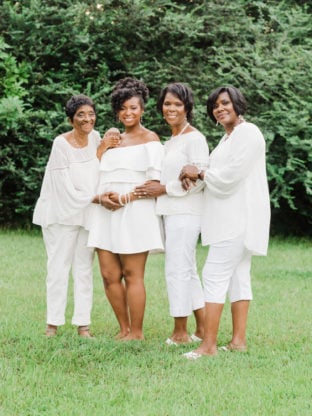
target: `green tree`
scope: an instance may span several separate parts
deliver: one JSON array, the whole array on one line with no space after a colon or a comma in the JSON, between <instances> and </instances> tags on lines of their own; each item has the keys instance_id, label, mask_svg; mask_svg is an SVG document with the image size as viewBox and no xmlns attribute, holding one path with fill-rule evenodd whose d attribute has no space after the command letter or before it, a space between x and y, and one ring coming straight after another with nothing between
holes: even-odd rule
<instances>
[{"instance_id":1,"label":"green tree","mask_svg":"<svg viewBox=\"0 0 312 416\"><path fill-rule=\"evenodd\" d=\"M20 225L30 224L33 207L38 196L44 168L53 138L61 131L68 128L63 109L65 101L74 93L86 93L96 101L98 112L97 128L102 133L115 122L111 112L109 95L113 85L119 78L130 75L143 79L149 87L151 96L144 119L147 126L157 131L165 141L168 131L156 109L156 102L160 89L170 81L188 82L194 92L196 107L194 124L206 135L212 149L223 133L207 120L205 105L208 94L219 85L232 84L242 89L249 103L248 119L258 125L265 135L268 152L268 170L273 211L272 232L279 232L311 235L312 224L311 215L311 126L312 100L307 90L311 83L312 70L311 41L311 5L301 1L233 1L227 0L205 1L140 0L73 1L69 3L58 0L31 0L19 2L5 0L0 6L0 35L1 107L0 111L1 199L1 224Z\"/></svg>"}]
</instances>

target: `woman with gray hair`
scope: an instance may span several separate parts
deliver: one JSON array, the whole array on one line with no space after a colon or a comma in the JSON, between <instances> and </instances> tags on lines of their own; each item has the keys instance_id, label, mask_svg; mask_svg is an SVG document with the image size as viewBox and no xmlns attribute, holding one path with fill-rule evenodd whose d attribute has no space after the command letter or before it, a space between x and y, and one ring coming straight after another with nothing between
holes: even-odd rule
<instances>
[{"instance_id":1,"label":"woman with gray hair","mask_svg":"<svg viewBox=\"0 0 312 416\"><path fill-rule=\"evenodd\" d=\"M57 328L65 323L65 312L67 301L67 293L70 269L72 270L74 285L74 310L71 324L78 326L78 334L82 337L91 337L89 327L93 296L93 280L92 267L94 250L87 247L88 229L87 221L88 210L98 197L95 197L99 171L99 163L96 152L100 142L100 135L94 128L96 120L96 112L94 102L87 96L80 94L72 97L66 104L65 111L72 129L57 136L54 140L45 172L40 195L35 208L33 218L33 223L41 226L48 259L46 284L47 292L47 319L46 336L51 337L57 335Z\"/></svg>"}]
</instances>

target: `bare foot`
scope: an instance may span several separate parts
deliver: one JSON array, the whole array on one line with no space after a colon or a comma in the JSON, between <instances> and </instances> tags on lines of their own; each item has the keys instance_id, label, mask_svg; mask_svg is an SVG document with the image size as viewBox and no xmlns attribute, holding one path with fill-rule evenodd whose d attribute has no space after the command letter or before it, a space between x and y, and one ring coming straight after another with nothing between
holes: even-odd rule
<instances>
[{"instance_id":1,"label":"bare foot","mask_svg":"<svg viewBox=\"0 0 312 416\"><path fill-rule=\"evenodd\" d=\"M172 334L171 338L170 336L171 341L175 342L177 344L186 344L192 342L192 339L187 335L189 334L183 335L184 336Z\"/></svg>"},{"instance_id":2,"label":"bare foot","mask_svg":"<svg viewBox=\"0 0 312 416\"><path fill-rule=\"evenodd\" d=\"M125 337L129 334L129 330L125 330L127 331L121 331L116 335L114 337L115 340L119 340Z\"/></svg>"},{"instance_id":3,"label":"bare foot","mask_svg":"<svg viewBox=\"0 0 312 416\"><path fill-rule=\"evenodd\" d=\"M204 348L200 346L200 347L194 350L195 353L202 355L214 356L217 355L218 352L216 346L209 348Z\"/></svg>"},{"instance_id":4,"label":"bare foot","mask_svg":"<svg viewBox=\"0 0 312 416\"><path fill-rule=\"evenodd\" d=\"M127 342L127 341L138 340L143 340L145 339L143 334L134 334L130 332L131 333L128 333L125 337L121 338L120 337L120 341Z\"/></svg>"},{"instance_id":5,"label":"bare foot","mask_svg":"<svg viewBox=\"0 0 312 416\"><path fill-rule=\"evenodd\" d=\"M45 335L48 337L52 337L56 336L57 332L57 326L48 324L46 327Z\"/></svg>"}]
</instances>

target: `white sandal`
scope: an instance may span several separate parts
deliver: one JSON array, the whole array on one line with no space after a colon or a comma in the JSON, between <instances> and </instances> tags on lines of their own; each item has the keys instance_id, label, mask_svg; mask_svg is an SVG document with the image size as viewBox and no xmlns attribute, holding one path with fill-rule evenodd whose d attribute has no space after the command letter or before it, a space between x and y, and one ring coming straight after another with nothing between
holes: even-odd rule
<instances>
[{"instance_id":1,"label":"white sandal","mask_svg":"<svg viewBox=\"0 0 312 416\"><path fill-rule=\"evenodd\" d=\"M198 353L194 351L189 351L191 352L184 353L183 355L186 359L191 360L196 360L202 357L202 354Z\"/></svg>"},{"instance_id":2,"label":"white sandal","mask_svg":"<svg viewBox=\"0 0 312 416\"><path fill-rule=\"evenodd\" d=\"M230 343L229 344L225 346L225 345L218 348L218 350L226 352L230 352L235 351L244 353L247 352L247 346L243 345L237 345Z\"/></svg>"},{"instance_id":3,"label":"white sandal","mask_svg":"<svg viewBox=\"0 0 312 416\"><path fill-rule=\"evenodd\" d=\"M178 346L179 344L171 339L172 338L167 338L165 342L167 345L172 346Z\"/></svg>"},{"instance_id":4,"label":"white sandal","mask_svg":"<svg viewBox=\"0 0 312 416\"><path fill-rule=\"evenodd\" d=\"M199 342L203 341L202 338L199 337L194 334L193 333L190 337L193 343L194 342Z\"/></svg>"}]
</instances>

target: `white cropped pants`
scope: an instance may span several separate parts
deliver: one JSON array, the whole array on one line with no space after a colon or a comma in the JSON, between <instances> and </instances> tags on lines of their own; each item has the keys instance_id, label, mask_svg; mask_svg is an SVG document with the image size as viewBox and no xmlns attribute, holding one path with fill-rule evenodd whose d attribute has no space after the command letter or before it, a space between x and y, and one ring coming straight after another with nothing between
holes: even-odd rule
<instances>
[{"instance_id":1,"label":"white cropped pants","mask_svg":"<svg viewBox=\"0 0 312 416\"><path fill-rule=\"evenodd\" d=\"M47 276L46 280L47 300L47 324L59 326L65 324L65 315L70 269L72 273L74 285L74 310L72 320L72 324L79 326L90 325L91 319L90 320L93 298L93 272L92 268L94 253L94 249L87 247L88 232L82 226L77 226L53 224L46 228L42 228L43 236L48 258L47 263Z\"/></svg>"},{"instance_id":2,"label":"white cropped pants","mask_svg":"<svg viewBox=\"0 0 312 416\"><path fill-rule=\"evenodd\" d=\"M196 259L196 246L198 241L200 230L200 216L183 214L181 215L174 215L164 216L165 234L165 272L170 311L171 317L185 317L191 315L193 311L204 307L204 298L202 285L197 272Z\"/></svg>"},{"instance_id":3,"label":"white cropped pants","mask_svg":"<svg viewBox=\"0 0 312 416\"><path fill-rule=\"evenodd\" d=\"M243 239L241 237L213 244L210 245L207 259L203 269L203 279L205 302L225 304L227 294L231 303L241 300L252 300L251 279L250 273L251 263L251 253L245 247L243 243Z\"/></svg>"}]
</instances>

